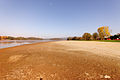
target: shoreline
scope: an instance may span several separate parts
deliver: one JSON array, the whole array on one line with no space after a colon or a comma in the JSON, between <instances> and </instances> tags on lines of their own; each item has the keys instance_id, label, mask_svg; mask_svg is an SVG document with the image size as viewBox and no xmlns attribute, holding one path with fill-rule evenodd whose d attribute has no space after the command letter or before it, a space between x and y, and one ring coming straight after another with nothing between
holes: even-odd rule
<instances>
[{"instance_id":1,"label":"shoreline","mask_svg":"<svg viewBox=\"0 0 120 80\"><path fill-rule=\"evenodd\" d=\"M45 41L41 42L38 42L25 44L21 44L19 45L13 46L2 48L0 48L0 50L4 49L17 47L20 46L29 45L42 43L49 42L57 42L55 41L51 40L53 41L47 41L43 42ZM7 43L7 42L6 41L6 43ZM9 43L9 42L8 41L8 43Z\"/></svg>"}]
</instances>

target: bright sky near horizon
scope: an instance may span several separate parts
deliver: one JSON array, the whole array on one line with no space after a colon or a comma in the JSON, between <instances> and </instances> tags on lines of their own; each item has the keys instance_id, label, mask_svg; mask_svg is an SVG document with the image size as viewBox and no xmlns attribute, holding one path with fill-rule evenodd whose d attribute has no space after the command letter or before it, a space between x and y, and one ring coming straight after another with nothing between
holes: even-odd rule
<instances>
[{"instance_id":1,"label":"bright sky near horizon","mask_svg":"<svg viewBox=\"0 0 120 80\"><path fill-rule=\"evenodd\" d=\"M0 35L19 36L29 37L30 36L41 37L46 38L55 37L59 37L78 36L82 36L83 33L88 32L92 33L97 32L97 28L103 26L109 26L112 30L112 34L120 33L120 0L0 0Z\"/></svg>"}]
</instances>

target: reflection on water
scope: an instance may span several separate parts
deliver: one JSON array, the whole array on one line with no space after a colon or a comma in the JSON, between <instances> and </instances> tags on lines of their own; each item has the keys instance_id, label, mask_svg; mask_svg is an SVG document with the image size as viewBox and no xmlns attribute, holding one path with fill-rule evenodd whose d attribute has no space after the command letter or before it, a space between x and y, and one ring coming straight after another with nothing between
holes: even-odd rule
<instances>
[{"instance_id":1,"label":"reflection on water","mask_svg":"<svg viewBox=\"0 0 120 80\"><path fill-rule=\"evenodd\" d=\"M4 41L0 41L0 49L4 48L17 46L27 44L29 44L41 42L47 42L52 40L2 40Z\"/></svg>"}]
</instances>

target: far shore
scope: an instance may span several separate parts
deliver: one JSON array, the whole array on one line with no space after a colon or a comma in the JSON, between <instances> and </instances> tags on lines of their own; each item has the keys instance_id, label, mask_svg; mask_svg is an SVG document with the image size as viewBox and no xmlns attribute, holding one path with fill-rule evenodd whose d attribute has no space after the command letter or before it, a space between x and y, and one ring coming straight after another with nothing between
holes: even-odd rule
<instances>
[{"instance_id":1,"label":"far shore","mask_svg":"<svg viewBox=\"0 0 120 80\"><path fill-rule=\"evenodd\" d=\"M109 42L87 41L53 41L49 42L41 42L32 44L28 44L15 47L6 48L4 49L0 49L0 80L41 80L39 79L46 80L93 80L99 80L107 78L111 80L119 80L120 78L119 73L120 75L120 44L119 42L113 43L114 42Z\"/></svg>"}]
</instances>

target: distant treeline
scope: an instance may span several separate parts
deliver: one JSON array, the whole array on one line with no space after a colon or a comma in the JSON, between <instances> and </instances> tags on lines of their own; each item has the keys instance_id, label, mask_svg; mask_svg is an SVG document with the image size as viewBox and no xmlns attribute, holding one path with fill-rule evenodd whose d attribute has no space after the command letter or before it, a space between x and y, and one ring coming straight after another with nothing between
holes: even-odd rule
<instances>
[{"instance_id":1,"label":"distant treeline","mask_svg":"<svg viewBox=\"0 0 120 80\"><path fill-rule=\"evenodd\" d=\"M77 36L73 37L68 37L67 40L120 40L120 33L117 34L112 36L110 33L109 27L107 26L102 26L104 27L100 27L96 30L99 31L92 34L88 33L85 33L81 36L83 37L75 37Z\"/></svg>"},{"instance_id":2,"label":"distant treeline","mask_svg":"<svg viewBox=\"0 0 120 80\"><path fill-rule=\"evenodd\" d=\"M22 37L16 37L8 36L8 38L6 39L11 40L43 40L43 38L31 37L26 37L28 38Z\"/></svg>"},{"instance_id":3,"label":"distant treeline","mask_svg":"<svg viewBox=\"0 0 120 80\"><path fill-rule=\"evenodd\" d=\"M118 40L119 39L120 41L120 33L117 34L113 36L110 36L110 39L113 40Z\"/></svg>"},{"instance_id":4,"label":"distant treeline","mask_svg":"<svg viewBox=\"0 0 120 80\"><path fill-rule=\"evenodd\" d=\"M0 40L67 40L64 38L49 38L45 39L36 37L19 37L7 36L0 36Z\"/></svg>"},{"instance_id":5,"label":"distant treeline","mask_svg":"<svg viewBox=\"0 0 120 80\"><path fill-rule=\"evenodd\" d=\"M67 40L64 38L51 38L48 40Z\"/></svg>"}]
</instances>

